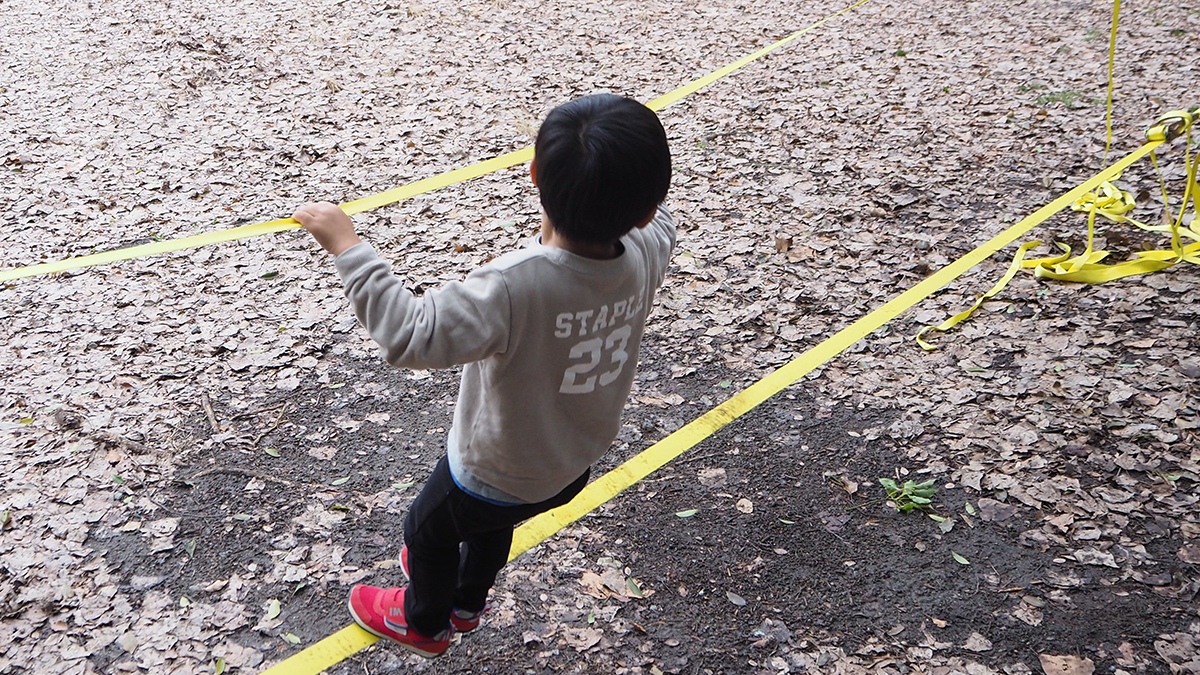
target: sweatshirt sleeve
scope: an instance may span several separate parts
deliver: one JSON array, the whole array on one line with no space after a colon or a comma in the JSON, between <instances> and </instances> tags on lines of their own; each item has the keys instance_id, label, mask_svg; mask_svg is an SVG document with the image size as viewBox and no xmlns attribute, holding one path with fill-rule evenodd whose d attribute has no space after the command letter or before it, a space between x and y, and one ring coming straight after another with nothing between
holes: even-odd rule
<instances>
[{"instance_id":1,"label":"sweatshirt sleeve","mask_svg":"<svg viewBox=\"0 0 1200 675\"><path fill-rule=\"evenodd\" d=\"M664 204L659 205L656 214L650 223L643 229L642 234L645 240L652 266L651 273L655 288L660 287L665 277L666 272L676 240L677 235L675 223L671 214Z\"/></svg>"},{"instance_id":2,"label":"sweatshirt sleeve","mask_svg":"<svg viewBox=\"0 0 1200 675\"><path fill-rule=\"evenodd\" d=\"M335 264L354 312L373 340L381 346L386 360L393 365L417 369L445 368L483 359L506 350L509 339L511 308L506 284L499 270L485 266L477 269L460 282L451 282L418 298L391 272L389 264L380 258L369 244L362 243L338 255Z\"/></svg>"}]
</instances>

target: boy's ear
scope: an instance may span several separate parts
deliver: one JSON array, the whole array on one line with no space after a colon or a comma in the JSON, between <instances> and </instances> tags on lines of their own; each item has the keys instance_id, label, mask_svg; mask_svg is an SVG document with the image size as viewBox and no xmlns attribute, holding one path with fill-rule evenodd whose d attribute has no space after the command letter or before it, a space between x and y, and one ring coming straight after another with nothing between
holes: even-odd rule
<instances>
[{"instance_id":1,"label":"boy's ear","mask_svg":"<svg viewBox=\"0 0 1200 675\"><path fill-rule=\"evenodd\" d=\"M538 182L537 179L536 162L531 160L530 167L530 176L533 183L536 187Z\"/></svg>"},{"instance_id":2,"label":"boy's ear","mask_svg":"<svg viewBox=\"0 0 1200 675\"><path fill-rule=\"evenodd\" d=\"M637 225L636 225L634 229L640 229L644 228L651 222L657 214L657 206L646 218Z\"/></svg>"}]
</instances>

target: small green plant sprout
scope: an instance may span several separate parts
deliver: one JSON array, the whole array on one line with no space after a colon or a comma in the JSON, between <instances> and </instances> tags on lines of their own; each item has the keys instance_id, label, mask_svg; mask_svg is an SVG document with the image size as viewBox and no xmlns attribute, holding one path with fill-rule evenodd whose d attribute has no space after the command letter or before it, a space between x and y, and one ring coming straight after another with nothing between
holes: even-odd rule
<instances>
[{"instance_id":1,"label":"small green plant sprout","mask_svg":"<svg viewBox=\"0 0 1200 675\"><path fill-rule=\"evenodd\" d=\"M1051 103L1060 103L1069 108L1074 106L1083 95L1079 92L1067 90L1067 91L1052 92L1038 96L1036 99L1037 104L1045 106Z\"/></svg>"},{"instance_id":2,"label":"small green plant sprout","mask_svg":"<svg viewBox=\"0 0 1200 675\"><path fill-rule=\"evenodd\" d=\"M894 505L899 512L909 512L915 510L930 510L932 497L937 491L935 485L936 479L931 479L920 483L910 480L898 485L895 480L887 478L880 478L879 483L886 491L888 501Z\"/></svg>"}]
</instances>

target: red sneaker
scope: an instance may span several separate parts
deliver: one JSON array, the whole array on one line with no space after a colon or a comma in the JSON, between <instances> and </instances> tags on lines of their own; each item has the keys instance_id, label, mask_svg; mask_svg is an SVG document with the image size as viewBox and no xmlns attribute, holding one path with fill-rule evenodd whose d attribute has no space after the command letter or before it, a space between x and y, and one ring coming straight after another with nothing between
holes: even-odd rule
<instances>
[{"instance_id":1,"label":"red sneaker","mask_svg":"<svg viewBox=\"0 0 1200 675\"><path fill-rule=\"evenodd\" d=\"M479 626L482 615L490 609L490 604L482 610L477 612L471 612L460 609L454 609L451 614L450 621L456 632L464 633L469 632L475 629ZM400 551L399 558L402 571L407 579L411 581L408 565L408 549L407 545L403 545Z\"/></svg>"},{"instance_id":2,"label":"red sneaker","mask_svg":"<svg viewBox=\"0 0 1200 675\"><path fill-rule=\"evenodd\" d=\"M479 626L482 615L490 609L490 605L478 612L469 612L465 610L457 609L453 610L450 617L450 621L456 632L463 633L469 632L475 629Z\"/></svg>"},{"instance_id":3,"label":"red sneaker","mask_svg":"<svg viewBox=\"0 0 1200 675\"><path fill-rule=\"evenodd\" d=\"M356 623L365 630L379 637L395 641L402 647L427 658L437 657L448 649L452 628L447 628L431 638L410 629L404 616L404 588L381 588L359 584L352 587L348 600L349 611Z\"/></svg>"}]
</instances>

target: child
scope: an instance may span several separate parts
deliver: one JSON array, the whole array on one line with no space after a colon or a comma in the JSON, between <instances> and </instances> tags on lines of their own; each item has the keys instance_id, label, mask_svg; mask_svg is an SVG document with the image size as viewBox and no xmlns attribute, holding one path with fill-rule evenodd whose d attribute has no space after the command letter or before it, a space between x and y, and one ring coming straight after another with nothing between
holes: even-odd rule
<instances>
[{"instance_id":1,"label":"child","mask_svg":"<svg viewBox=\"0 0 1200 675\"><path fill-rule=\"evenodd\" d=\"M424 369L465 365L446 452L407 514L400 560L409 582L406 588L352 587L348 603L353 618L363 629L429 658L445 652L452 633L474 630L486 608L487 594L508 557L515 524L570 501L587 483L590 465L608 449L617 434L633 378L646 315L663 278L675 240L675 226L663 203L672 173L666 133L654 112L630 99L601 93L554 108L540 128L530 172L543 208L540 238L525 249L504 255L455 282L416 298L354 230L348 216L328 202L303 204L294 216L331 255L358 318L394 366Z\"/></svg>"}]
</instances>

